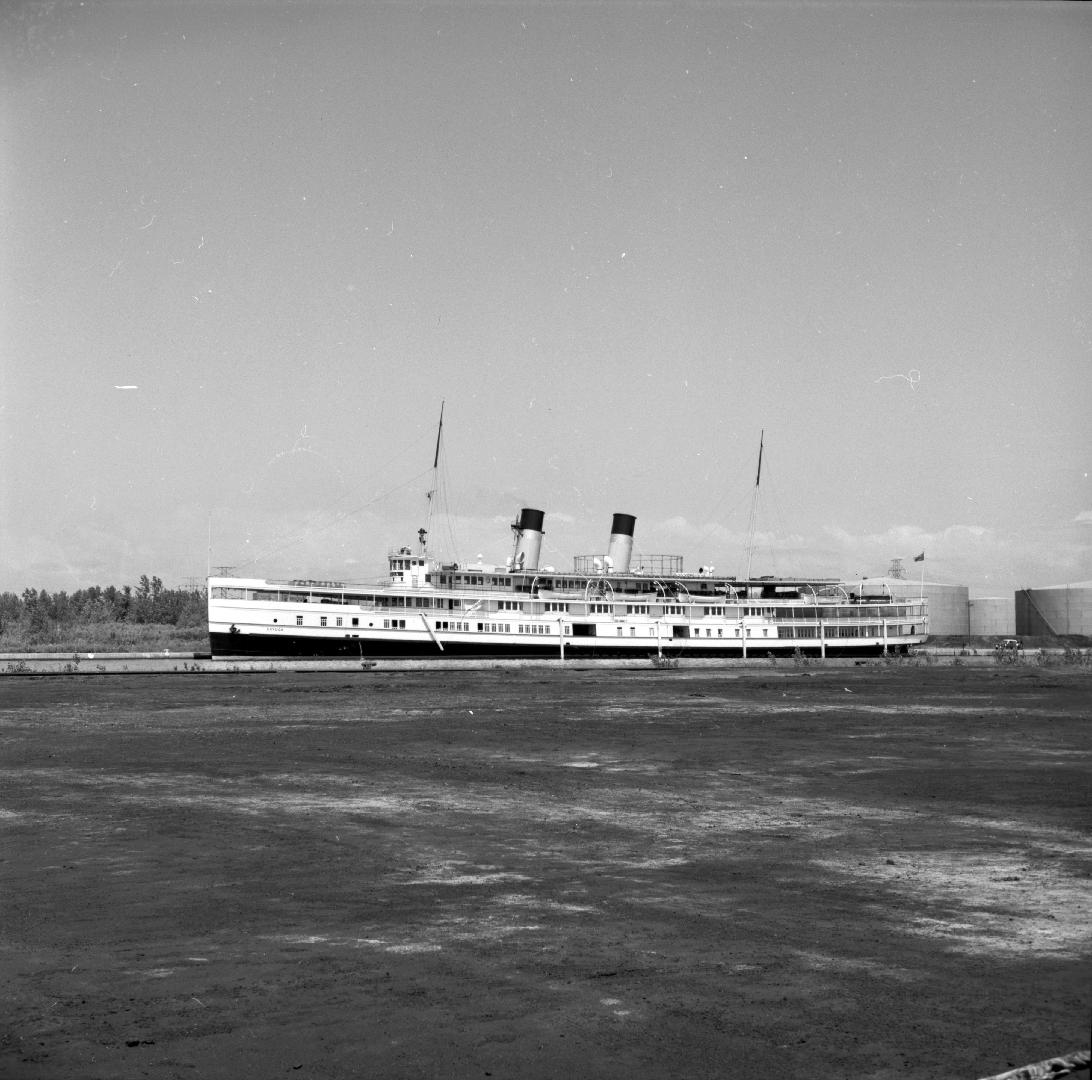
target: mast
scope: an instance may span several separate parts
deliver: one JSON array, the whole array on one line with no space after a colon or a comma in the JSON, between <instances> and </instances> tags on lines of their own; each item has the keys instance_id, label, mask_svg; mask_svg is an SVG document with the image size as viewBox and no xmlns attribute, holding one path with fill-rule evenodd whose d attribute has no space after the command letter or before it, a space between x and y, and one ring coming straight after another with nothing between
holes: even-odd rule
<instances>
[{"instance_id":1,"label":"mast","mask_svg":"<svg viewBox=\"0 0 1092 1080\"><path fill-rule=\"evenodd\" d=\"M764 428L760 434L760 443L756 476L748 527L748 542L745 580L750 580L752 559L754 550L756 528L757 524L757 510L760 484L764 439Z\"/></svg>"},{"instance_id":2,"label":"mast","mask_svg":"<svg viewBox=\"0 0 1092 1080\"><path fill-rule=\"evenodd\" d=\"M438 491L439 483L438 473L440 456L444 406L446 402L442 401L435 445L434 460L432 471L432 483L427 495L427 515L425 528L419 530L419 540L422 550L422 554L427 554L427 542L431 527L434 505Z\"/></svg>"}]
</instances>

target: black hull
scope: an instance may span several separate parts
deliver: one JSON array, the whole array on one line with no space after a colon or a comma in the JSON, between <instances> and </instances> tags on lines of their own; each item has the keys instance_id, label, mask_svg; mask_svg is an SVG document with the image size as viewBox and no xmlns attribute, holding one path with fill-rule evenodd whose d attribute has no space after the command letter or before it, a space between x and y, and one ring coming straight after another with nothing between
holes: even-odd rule
<instances>
[{"instance_id":1,"label":"black hull","mask_svg":"<svg viewBox=\"0 0 1092 1080\"><path fill-rule=\"evenodd\" d=\"M259 635L212 633L209 638L213 658L293 658L363 660L379 658L430 659L560 659L559 649L553 644L507 644L480 638L469 641L445 643L442 651L432 642L407 642L392 640L365 641L360 638L320 638L285 635ZM641 661L657 655L655 648L618 647L596 639L570 638L565 641L565 659L625 659ZM663 657L742 659L742 649L722 646L672 646L664 644ZM827 644L827 657L866 657L883 655L883 645L839 647ZM756 661L769 658L792 659L798 648L784 644L771 647L748 650L747 659ZM799 647L800 656L817 659L821 654L819 646ZM906 646L889 646L889 653L906 652Z\"/></svg>"}]
</instances>

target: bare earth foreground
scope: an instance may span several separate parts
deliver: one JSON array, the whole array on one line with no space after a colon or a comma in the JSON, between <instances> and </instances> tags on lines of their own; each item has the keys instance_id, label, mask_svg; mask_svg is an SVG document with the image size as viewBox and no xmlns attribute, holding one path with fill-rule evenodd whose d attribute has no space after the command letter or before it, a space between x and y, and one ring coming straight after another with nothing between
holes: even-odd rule
<instances>
[{"instance_id":1,"label":"bare earth foreground","mask_svg":"<svg viewBox=\"0 0 1092 1080\"><path fill-rule=\"evenodd\" d=\"M0 1077L20 1078L680 1077L975 1078L1088 1046L1090 1003L1092 678L1037 668L784 669L764 670L554 670L12 677L0 680Z\"/></svg>"}]
</instances>

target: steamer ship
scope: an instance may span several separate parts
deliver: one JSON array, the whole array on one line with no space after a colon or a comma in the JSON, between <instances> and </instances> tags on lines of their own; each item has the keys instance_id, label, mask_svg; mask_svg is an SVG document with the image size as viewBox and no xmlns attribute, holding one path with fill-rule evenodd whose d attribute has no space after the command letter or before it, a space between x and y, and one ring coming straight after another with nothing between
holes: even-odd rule
<instances>
[{"instance_id":1,"label":"steamer ship","mask_svg":"<svg viewBox=\"0 0 1092 1080\"><path fill-rule=\"evenodd\" d=\"M571 572L539 566L545 516L541 509L523 508L513 524L514 550L504 565L436 561L428 553L426 528L419 530L417 551L405 546L388 554L388 578L371 585L330 580L211 577L207 580L210 644L213 657L317 657L363 659L376 657L491 658L637 658L859 656L905 653L927 637L926 600L866 594L839 580L822 578L742 577L717 575L711 566L685 573L681 556L633 556L635 516L614 513L606 553L575 557Z\"/></svg>"}]
</instances>

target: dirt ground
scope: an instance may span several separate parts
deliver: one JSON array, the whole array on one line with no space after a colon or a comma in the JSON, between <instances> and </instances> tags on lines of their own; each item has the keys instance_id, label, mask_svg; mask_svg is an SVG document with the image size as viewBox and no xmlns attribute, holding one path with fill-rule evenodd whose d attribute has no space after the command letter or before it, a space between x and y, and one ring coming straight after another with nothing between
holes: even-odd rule
<instances>
[{"instance_id":1,"label":"dirt ground","mask_svg":"<svg viewBox=\"0 0 1092 1080\"><path fill-rule=\"evenodd\" d=\"M172 1078L737 1078L975 1078L1088 1046L1092 941L1092 677L1047 669L557 670L8 677L0 680L0 1075L6 1080Z\"/></svg>"}]
</instances>

